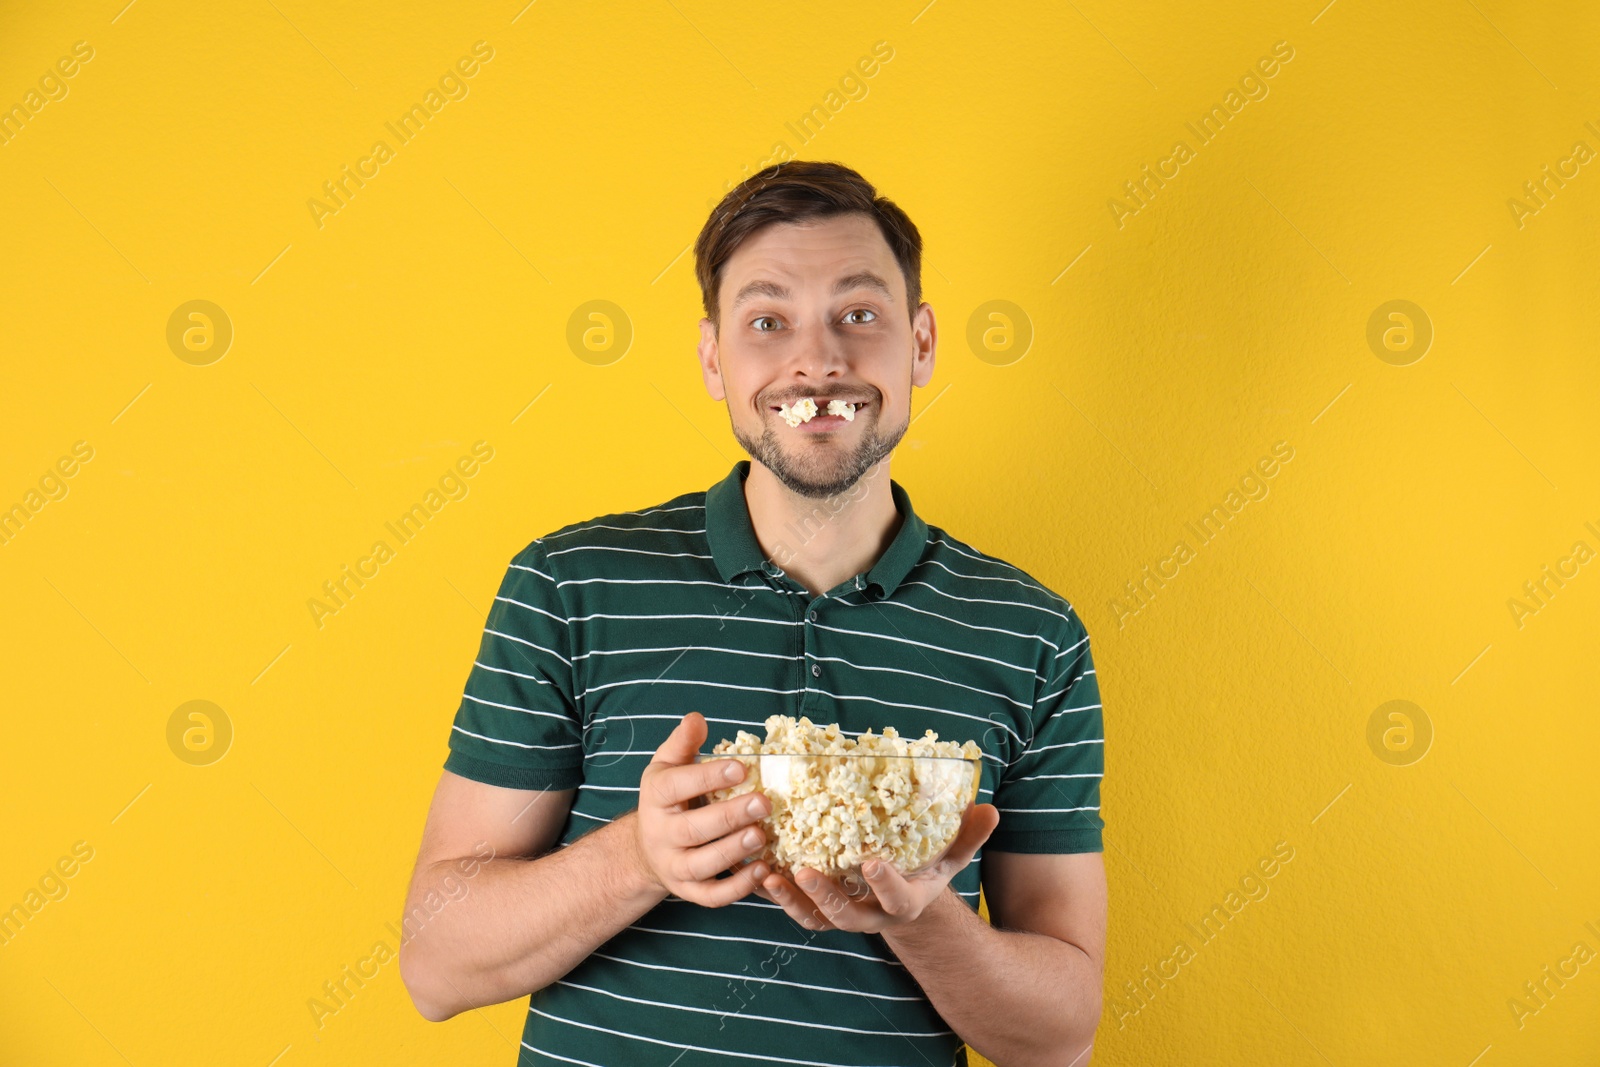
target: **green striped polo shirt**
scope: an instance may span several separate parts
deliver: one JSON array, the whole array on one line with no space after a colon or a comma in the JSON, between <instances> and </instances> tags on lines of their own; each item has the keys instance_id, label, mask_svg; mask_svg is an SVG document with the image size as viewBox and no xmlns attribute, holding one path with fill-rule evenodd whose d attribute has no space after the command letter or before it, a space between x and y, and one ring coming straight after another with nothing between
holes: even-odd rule
<instances>
[{"instance_id":1,"label":"green striped polo shirt","mask_svg":"<svg viewBox=\"0 0 1600 1067\"><path fill-rule=\"evenodd\" d=\"M903 487L891 480L892 498L902 520L891 545L870 568L816 597L764 555L753 531L743 489L751 461L742 459L720 483L642 510L604 515L540 536L513 557L494 602L450 732L445 770L511 789L577 789L558 848L636 807L638 780L659 745L688 710L704 714L710 745L743 729L765 737L764 719L778 713L839 726L849 736L894 726L901 736L975 742L984 750L979 801L996 804L1001 818L984 849L1028 853L1101 851L1102 710L1087 632L1069 602L1017 567L976 550L917 516ZM966 1065L965 1048L879 934L805 930L777 906L755 895L712 909L670 895L560 979L530 997L518 1066L574 1064L596 1067L727 1065ZM981 869L975 859L950 884L967 905L977 910Z\"/></svg>"}]
</instances>

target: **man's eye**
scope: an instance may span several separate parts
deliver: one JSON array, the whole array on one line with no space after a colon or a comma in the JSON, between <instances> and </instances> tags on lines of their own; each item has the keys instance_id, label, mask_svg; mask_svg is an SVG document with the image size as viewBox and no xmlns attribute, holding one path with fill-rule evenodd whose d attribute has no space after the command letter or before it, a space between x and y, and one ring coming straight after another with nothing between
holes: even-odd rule
<instances>
[{"instance_id":1,"label":"man's eye","mask_svg":"<svg viewBox=\"0 0 1600 1067\"><path fill-rule=\"evenodd\" d=\"M752 326L759 332L773 332L773 329L766 329L762 328L761 323L766 322L774 324L773 328L776 328L777 320L771 316L762 316L752 321Z\"/></svg>"},{"instance_id":2,"label":"man's eye","mask_svg":"<svg viewBox=\"0 0 1600 1067\"><path fill-rule=\"evenodd\" d=\"M852 310L845 315L848 322L850 316L857 315L867 315L872 317L870 319L862 320L855 320L859 322L873 321L876 317L876 312L870 309L862 308Z\"/></svg>"}]
</instances>

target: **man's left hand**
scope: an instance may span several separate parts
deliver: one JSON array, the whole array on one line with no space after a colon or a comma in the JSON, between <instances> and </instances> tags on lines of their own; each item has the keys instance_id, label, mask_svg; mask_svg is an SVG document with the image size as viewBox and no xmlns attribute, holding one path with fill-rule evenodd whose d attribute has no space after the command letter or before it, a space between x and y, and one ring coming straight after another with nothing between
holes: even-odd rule
<instances>
[{"instance_id":1,"label":"man's left hand","mask_svg":"<svg viewBox=\"0 0 1600 1067\"><path fill-rule=\"evenodd\" d=\"M802 867L793 871L799 884L774 871L755 891L778 905L809 931L834 929L873 933L915 921L933 901L942 895L952 877L966 867L999 823L999 810L992 804L973 805L964 813L960 829L944 857L926 869L908 877L880 860L869 860L862 868L868 885L851 893L815 869Z\"/></svg>"}]
</instances>

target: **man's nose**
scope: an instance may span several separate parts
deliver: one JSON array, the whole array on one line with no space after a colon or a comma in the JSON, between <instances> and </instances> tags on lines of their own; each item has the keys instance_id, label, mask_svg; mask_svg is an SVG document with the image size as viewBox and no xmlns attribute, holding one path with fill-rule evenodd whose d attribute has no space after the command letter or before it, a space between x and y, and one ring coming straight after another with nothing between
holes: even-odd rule
<instances>
[{"instance_id":1,"label":"man's nose","mask_svg":"<svg viewBox=\"0 0 1600 1067\"><path fill-rule=\"evenodd\" d=\"M821 380L843 376L849 366L844 343L825 327L820 327L809 332L801 344L796 346L790 369L791 373L804 378Z\"/></svg>"}]
</instances>

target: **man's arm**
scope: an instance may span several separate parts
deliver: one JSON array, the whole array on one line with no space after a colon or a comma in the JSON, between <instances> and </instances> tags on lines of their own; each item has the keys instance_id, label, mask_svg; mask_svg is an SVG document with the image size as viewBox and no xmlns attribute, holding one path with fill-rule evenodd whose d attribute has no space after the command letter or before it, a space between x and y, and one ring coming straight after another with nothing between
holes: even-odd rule
<instances>
[{"instance_id":1,"label":"man's arm","mask_svg":"<svg viewBox=\"0 0 1600 1067\"><path fill-rule=\"evenodd\" d=\"M714 789L743 781L744 765L734 758L695 762L707 730L703 715L690 711L662 744L641 776L638 807L589 832L565 848L549 852L567 818L576 790L534 791L491 786L445 771L433 800L407 902L407 929L400 953L401 976L420 1013L440 1022L466 1009L527 995L556 981L669 895L715 909L749 896L768 871L765 862L751 862L722 878L722 873L762 850L765 835L754 825L771 811L766 798L738 795L691 809L689 803Z\"/></svg>"},{"instance_id":2,"label":"man's arm","mask_svg":"<svg viewBox=\"0 0 1600 1067\"><path fill-rule=\"evenodd\" d=\"M666 897L667 891L640 865L633 811L588 833L568 847L551 852L572 804L574 789L544 792L502 788L444 772L434 796L405 906L405 933L398 962L402 980L422 1016L440 1022L470 1008L523 997L555 981Z\"/></svg>"},{"instance_id":3,"label":"man's arm","mask_svg":"<svg viewBox=\"0 0 1600 1067\"><path fill-rule=\"evenodd\" d=\"M986 852L982 859L984 892L992 926L948 889L913 922L884 929L882 937L926 993L937 1011L965 1042L1001 1067L1086 1067L1101 1012L1107 906L1107 893L1102 853L1044 854Z\"/></svg>"}]
</instances>

